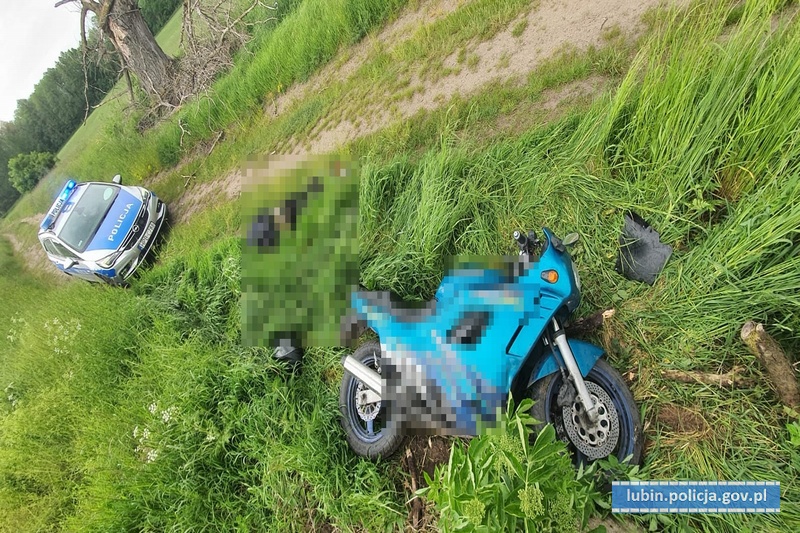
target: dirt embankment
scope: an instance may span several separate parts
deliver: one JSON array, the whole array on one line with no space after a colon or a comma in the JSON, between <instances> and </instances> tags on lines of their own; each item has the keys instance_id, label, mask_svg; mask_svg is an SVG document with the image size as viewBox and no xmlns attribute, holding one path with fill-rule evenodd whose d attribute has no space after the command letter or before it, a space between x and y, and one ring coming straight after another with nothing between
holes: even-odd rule
<instances>
[{"instance_id":1,"label":"dirt embankment","mask_svg":"<svg viewBox=\"0 0 800 533\"><path fill-rule=\"evenodd\" d=\"M28 269L35 273L47 276L50 281L59 284L67 283L74 279L59 272L55 266L48 258L38 241L31 245L27 245L15 234L11 232L6 232L1 235L8 239L12 246L14 255L21 260ZM44 216L43 214L27 218L23 220L25 229L27 232L30 225L30 231L35 234L38 230L39 223Z\"/></svg>"},{"instance_id":2,"label":"dirt embankment","mask_svg":"<svg viewBox=\"0 0 800 533\"><path fill-rule=\"evenodd\" d=\"M456 94L464 96L477 92L491 82L515 80L523 82L529 74L544 62L565 49L585 50L592 46L602 46L604 33L613 27L629 36L636 36L643 30L642 15L649 10L667 4L684 4L686 0L597 0L589 3L579 0L542 0L539 4L492 38L481 43L470 43L470 54L476 67L454 69L458 72L429 83L421 80L417 72L412 72L412 84L422 86L411 98L398 102L394 114L386 110L386 94L373 102L365 101L358 115L339 122L321 126L312 131L308 142L288 141L288 149L279 151L294 155L316 154L329 152L350 141L368 135L412 116L419 111L435 109ZM333 80L342 81L351 78L368 58L370 50L379 45L389 50L410 39L416 29L451 13L466 3L462 0L430 0L420 2L415 9L406 9L397 19L375 35L342 52L308 81L292 87L265 108L268 114L279 116L291 109L293 105L329 86ZM171 206L177 223L186 222L195 213L205 207L210 198L238 198L241 192L239 171L234 170L216 180L196 185L188 184L185 193ZM605 81L598 75L548 92L539 103L542 117L550 116L563 101L596 94L605 87ZM453 55L445 59L445 66L454 66L458 59ZM527 24L521 33L513 31L524 19Z\"/></svg>"},{"instance_id":3,"label":"dirt embankment","mask_svg":"<svg viewBox=\"0 0 800 533\"><path fill-rule=\"evenodd\" d=\"M603 32L615 27L629 36L638 35L643 28L641 18L646 11L663 4L663 0L598 0L590 3L577 0L544 0L526 15L524 30L515 37L514 30L522 19L518 19L492 38L470 47L472 68L457 68L457 52L445 59L444 66L458 72L431 83L426 83L413 71L411 85L422 87L409 99L398 103L396 111L391 115L386 111L382 98L380 102L365 102L360 116L341 122L335 126L311 132L313 139L309 145L296 145L291 151L296 154L328 152L349 141L385 128L393 122L409 118L421 110L434 110L455 95L467 96L496 81L523 80L542 63L568 47L582 52L592 46L603 45ZM444 16L461 3L452 1L426 2L416 11L407 13L375 38L390 49L398 45L412 34L411 30L424 21L430 25L431 15ZM366 55L359 51L337 72L322 70L316 78L304 86L298 86L285 95L284 100L302 99L311 91L319 90L327 80L336 79L340 80L353 74ZM554 108L566 94L552 94L542 104L542 111ZM598 84L579 87L592 93Z\"/></svg>"}]
</instances>

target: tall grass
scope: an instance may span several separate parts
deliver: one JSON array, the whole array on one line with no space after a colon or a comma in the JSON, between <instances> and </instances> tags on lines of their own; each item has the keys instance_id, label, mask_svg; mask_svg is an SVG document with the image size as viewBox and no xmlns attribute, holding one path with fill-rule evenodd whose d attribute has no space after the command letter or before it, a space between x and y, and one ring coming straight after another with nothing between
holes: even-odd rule
<instances>
[{"instance_id":1,"label":"tall grass","mask_svg":"<svg viewBox=\"0 0 800 533\"><path fill-rule=\"evenodd\" d=\"M44 293L34 302L19 300L18 312L2 322L4 335L13 328L13 338L0 344L0 383L6 390L0 402L0 530L26 531L193 530L305 530L331 524L346 531L361 526L381 531L404 518L393 467L362 462L350 454L338 428L339 353L334 350L310 350L302 376L289 377L265 351L241 348L239 311L240 241L215 225L226 208L202 214L194 230L179 228L162 251L162 263L143 273L129 292L77 283ZM19 296L37 294L26 288ZM11 261L3 247L3 262Z\"/></svg>"}]
</instances>

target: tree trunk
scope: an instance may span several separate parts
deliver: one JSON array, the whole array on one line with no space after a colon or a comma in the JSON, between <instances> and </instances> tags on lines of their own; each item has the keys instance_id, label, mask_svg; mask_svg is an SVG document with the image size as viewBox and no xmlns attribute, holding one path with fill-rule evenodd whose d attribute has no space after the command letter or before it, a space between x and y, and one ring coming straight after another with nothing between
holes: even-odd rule
<instances>
[{"instance_id":1,"label":"tree trunk","mask_svg":"<svg viewBox=\"0 0 800 533\"><path fill-rule=\"evenodd\" d=\"M171 84L174 70L174 60L168 57L156 42L154 36L147 26L138 8L136 0L106 0L105 4L110 6L105 22L110 35L126 66L136 75L145 91L163 103L174 103Z\"/></svg>"}]
</instances>

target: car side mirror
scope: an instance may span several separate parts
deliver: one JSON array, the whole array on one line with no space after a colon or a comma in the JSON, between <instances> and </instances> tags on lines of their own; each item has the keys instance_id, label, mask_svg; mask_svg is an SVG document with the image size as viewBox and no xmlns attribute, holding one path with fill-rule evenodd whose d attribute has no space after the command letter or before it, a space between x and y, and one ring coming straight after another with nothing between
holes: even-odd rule
<instances>
[{"instance_id":1,"label":"car side mirror","mask_svg":"<svg viewBox=\"0 0 800 533\"><path fill-rule=\"evenodd\" d=\"M65 270L71 268L77 264L77 263L78 262L73 259L68 259L65 264L64 267Z\"/></svg>"},{"instance_id":2,"label":"car side mirror","mask_svg":"<svg viewBox=\"0 0 800 533\"><path fill-rule=\"evenodd\" d=\"M121 184L121 176L118 174L114 176L112 180L114 184Z\"/></svg>"}]
</instances>

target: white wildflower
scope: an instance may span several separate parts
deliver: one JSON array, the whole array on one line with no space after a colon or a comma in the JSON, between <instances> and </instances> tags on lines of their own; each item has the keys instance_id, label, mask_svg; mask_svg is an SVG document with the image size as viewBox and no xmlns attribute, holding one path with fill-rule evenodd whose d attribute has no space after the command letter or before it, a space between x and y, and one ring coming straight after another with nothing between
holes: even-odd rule
<instances>
[{"instance_id":1,"label":"white wildflower","mask_svg":"<svg viewBox=\"0 0 800 533\"><path fill-rule=\"evenodd\" d=\"M157 404L155 403L151 403L148 408L148 409L151 414L155 414L157 410Z\"/></svg>"},{"instance_id":2,"label":"white wildflower","mask_svg":"<svg viewBox=\"0 0 800 533\"><path fill-rule=\"evenodd\" d=\"M142 439L143 441L149 439L150 435L150 432L148 428L145 428L142 433Z\"/></svg>"},{"instance_id":3,"label":"white wildflower","mask_svg":"<svg viewBox=\"0 0 800 533\"><path fill-rule=\"evenodd\" d=\"M133 436L134 438L138 438L139 436L139 429L138 424L136 427L135 425L133 432Z\"/></svg>"},{"instance_id":4,"label":"white wildflower","mask_svg":"<svg viewBox=\"0 0 800 533\"><path fill-rule=\"evenodd\" d=\"M165 410L161 414L162 420L165 424L170 422L174 418L177 413L177 407L172 406Z\"/></svg>"},{"instance_id":5,"label":"white wildflower","mask_svg":"<svg viewBox=\"0 0 800 533\"><path fill-rule=\"evenodd\" d=\"M158 451L154 449L150 449L147 454L146 458L146 462L148 463L152 463L153 462L157 459L158 455Z\"/></svg>"}]
</instances>

